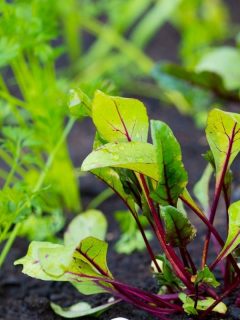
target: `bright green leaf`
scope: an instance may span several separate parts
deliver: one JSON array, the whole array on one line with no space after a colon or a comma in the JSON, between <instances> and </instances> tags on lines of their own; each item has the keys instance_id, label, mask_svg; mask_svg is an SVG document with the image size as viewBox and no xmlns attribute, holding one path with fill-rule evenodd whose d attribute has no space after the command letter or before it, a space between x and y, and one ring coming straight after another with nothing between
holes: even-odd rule
<instances>
[{"instance_id":1,"label":"bright green leaf","mask_svg":"<svg viewBox=\"0 0 240 320\"><path fill-rule=\"evenodd\" d=\"M108 245L107 243L101 240L97 239L93 237L89 237L82 240L78 248L77 247L77 252L81 255L81 259L85 262L95 270L100 271L109 276L111 276L111 274L107 266L107 262L106 261Z\"/></svg>"},{"instance_id":2,"label":"bright green leaf","mask_svg":"<svg viewBox=\"0 0 240 320\"><path fill-rule=\"evenodd\" d=\"M194 307L195 303L195 301L184 293L180 293L179 296L180 299L183 303L183 307L184 311L188 314L197 315L198 313L198 311L202 311L208 309L215 301L213 298L209 297L208 297L204 300L198 300L197 306L196 310ZM227 312L227 308L225 304L222 302L221 302L217 304L217 306L212 310L221 314L225 314Z\"/></svg>"},{"instance_id":3,"label":"bright green leaf","mask_svg":"<svg viewBox=\"0 0 240 320\"><path fill-rule=\"evenodd\" d=\"M197 272L196 276L192 276L194 277L194 282L195 284L204 283L209 285L215 288L219 286L220 284L216 279L213 273L209 270L208 266L206 266L201 270L197 271Z\"/></svg>"},{"instance_id":4,"label":"bright green leaf","mask_svg":"<svg viewBox=\"0 0 240 320\"><path fill-rule=\"evenodd\" d=\"M156 164L156 159L155 150L153 145L147 143L135 142L123 143L116 143L118 144L111 143L105 145L90 153L84 161L81 168L84 171L90 171L97 168L111 167L126 168L143 174L157 180L159 176Z\"/></svg>"},{"instance_id":5,"label":"bright green leaf","mask_svg":"<svg viewBox=\"0 0 240 320\"><path fill-rule=\"evenodd\" d=\"M178 198L186 186L188 180L187 173L183 165L182 160L181 150L180 146L172 132L172 130L164 123L160 121L151 121L151 128L153 143L156 148L157 163L159 172L160 179L157 186L155 192L151 194L154 200L158 202L162 205L169 205L176 206Z\"/></svg>"},{"instance_id":6,"label":"bright green leaf","mask_svg":"<svg viewBox=\"0 0 240 320\"><path fill-rule=\"evenodd\" d=\"M46 247L38 248L38 255L40 262L42 268L44 272L52 277L59 277L64 276L65 273L68 269L71 264L75 248L72 246L66 247L68 246L58 245L52 245L52 247Z\"/></svg>"},{"instance_id":7,"label":"bright green leaf","mask_svg":"<svg viewBox=\"0 0 240 320\"><path fill-rule=\"evenodd\" d=\"M166 242L175 247L185 247L188 243L192 241L196 234L196 230L191 223L187 217L177 209L174 207L170 206L166 206L161 208L161 215L164 221L166 233Z\"/></svg>"},{"instance_id":8,"label":"bright green leaf","mask_svg":"<svg viewBox=\"0 0 240 320\"><path fill-rule=\"evenodd\" d=\"M32 242L30 245L26 256L14 262L15 265L23 264L23 273L35 278L43 280L62 281L69 281L76 287L78 291L84 294L93 294L106 292L102 286L98 286L91 278L102 278L103 276L102 271L111 276L111 274L107 267L106 261L107 245L104 241L89 237L81 241L79 248L76 250L71 246L69 247L61 245L43 242ZM103 281L101 283L108 287L111 286Z\"/></svg>"},{"instance_id":9,"label":"bright green leaf","mask_svg":"<svg viewBox=\"0 0 240 320\"><path fill-rule=\"evenodd\" d=\"M228 169L240 150L240 127L239 123L240 119L240 115L234 113L226 112L222 111L218 109L214 109L209 113L208 118L206 133L207 139L211 149L214 158L216 169L216 179L217 183L218 183L227 158L229 157L227 169Z\"/></svg>"},{"instance_id":10,"label":"bright green leaf","mask_svg":"<svg viewBox=\"0 0 240 320\"><path fill-rule=\"evenodd\" d=\"M23 269L22 272L34 278L40 279L43 280L60 280L52 276L47 274L43 269L41 265L39 253L39 250L42 249L46 250L55 249L59 252L58 250L63 248L63 246L56 244L45 242L41 242L33 241L29 246L28 251L26 256L14 262L14 265L23 265ZM60 273L62 274L62 269ZM60 266L57 268L61 268Z\"/></svg>"},{"instance_id":11,"label":"bright green leaf","mask_svg":"<svg viewBox=\"0 0 240 320\"><path fill-rule=\"evenodd\" d=\"M145 106L139 100L127 98L109 96L100 91L97 91L93 100L92 113L93 121L98 131L103 138L109 142L124 142L129 141L129 137L133 141L147 142L148 130L149 125Z\"/></svg>"}]
</instances>

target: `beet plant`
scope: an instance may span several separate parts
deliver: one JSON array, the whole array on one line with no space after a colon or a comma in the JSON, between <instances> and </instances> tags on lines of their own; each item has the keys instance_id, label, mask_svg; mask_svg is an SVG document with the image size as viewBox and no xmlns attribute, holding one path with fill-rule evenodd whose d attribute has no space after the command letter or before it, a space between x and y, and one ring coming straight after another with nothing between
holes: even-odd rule
<instances>
[{"instance_id":1,"label":"beet plant","mask_svg":"<svg viewBox=\"0 0 240 320\"><path fill-rule=\"evenodd\" d=\"M100 222L105 220L98 211L91 211L83 214L81 223L72 222L65 234L63 245L41 242L32 242L26 256L14 263L23 265L23 272L29 276L44 280L69 281L83 294L108 293L116 299L94 310L87 305L85 309L81 304L65 309L53 304L53 309L62 316L73 317L101 311L113 304L123 300L161 319L167 319L174 314L187 314L204 320L211 312L227 313L227 305L222 301L240 287L240 271L237 261L238 257L237 248L240 242L240 201L231 203L231 191L232 173L230 168L240 149L240 115L215 109L209 113L206 130L206 135L210 150L204 155L209 164L195 190L199 201L194 200L187 188L188 176L182 161L181 148L173 133L167 124L158 120L150 120L150 126L145 106L139 100L109 96L97 90L92 102L79 96L77 109L80 114L91 116L96 129L93 151L87 156L82 165L82 171L90 172L103 181L122 199L136 223L152 262L153 275L159 287L159 292L149 292L117 280L107 266L107 255L108 245L104 240L106 229L105 222L103 233ZM188 211L197 216L207 231L202 244L202 252L196 250L191 253L189 249L189 243L194 247L200 240L196 238L197 230L188 217ZM226 211L226 226L227 236L223 237L213 224L218 210L218 214ZM147 220L159 246L159 251L155 252L146 235L146 231L141 221L143 215ZM208 203L209 180L211 176L216 180L212 201ZM222 194L226 206L226 210L219 207L219 201ZM213 243L215 250L214 255L209 256L209 247ZM216 278L216 271L220 268L222 277ZM83 228L91 220L91 228ZM147 140L151 131L151 143Z\"/></svg>"}]
</instances>

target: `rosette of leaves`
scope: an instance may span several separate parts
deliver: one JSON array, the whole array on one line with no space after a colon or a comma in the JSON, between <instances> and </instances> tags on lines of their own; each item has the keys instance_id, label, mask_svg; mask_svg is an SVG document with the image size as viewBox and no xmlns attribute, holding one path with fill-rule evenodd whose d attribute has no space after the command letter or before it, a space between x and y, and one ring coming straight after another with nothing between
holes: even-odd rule
<instances>
[{"instance_id":1,"label":"rosette of leaves","mask_svg":"<svg viewBox=\"0 0 240 320\"><path fill-rule=\"evenodd\" d=\"M115 279L107 266L106 259L107 244L97 235L99 223L93 224L88 234L78 232L76 241L68 243L67 235L63 246L33 242L26 257L19 260L17 264L23 264L23 271L31 276L45 280L70 281L82 292L87 294L101 292L107 292L118 299L126 301L164 320L175 313L183 312L203 318L212 311L224 314L228 310L222 300L240 286L240 272L235 255L239 240L238 202L232 203L229 197L230 180L226 179L232 163L240 150L239 137L240 132L239 115L215 109L209 113L206 134L211 151L208 156L215 176L215 190L212 203L209 204L210 210L209 217L196 203L186 188L188 180L186 170L182 162L181 148L172 131L165 123L155 120L149 124L145 106L138 100L107 95L97 90L93 101L79 98L78 113L90 115L97 130L92 152L87 156L82 165L82 170L91 172L108 185L124 202L133 218L146 246L159 287L159 293L155 294L128 285ZM184 206L192 211L204 224L207 229L200 267L199 262L199 249L196 256L190 254L189 245L194 243L196 230L187 215ZM213 224L222 190L228 214L228 235L225 241ZM155 254L140 220L143 215L165 255L161 258ZM224 281L228 288L216 290L220 283L214 276L215 269L225 258L227 262L224 267ZM211 263L207 260L211 237L214 237L219 252ZM200 180L204 188L208 190L209 178ZM148 142L149 129L151 129L152 143ZM69 234L81 229L80 224L74 231L70 229ZM207 199L201 195L198 200Z\"/></svg>"}]
</instances>

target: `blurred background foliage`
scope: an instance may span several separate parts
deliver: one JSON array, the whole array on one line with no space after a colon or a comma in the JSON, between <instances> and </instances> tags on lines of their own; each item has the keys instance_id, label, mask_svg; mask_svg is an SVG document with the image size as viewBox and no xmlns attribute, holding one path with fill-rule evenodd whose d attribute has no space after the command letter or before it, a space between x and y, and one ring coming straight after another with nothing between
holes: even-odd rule
<instances>
[{"instance_id":1,"label":"blurred background foliage","mask_svg":"<svg viewBox=\"0 0 240 320\"><path fill-rule=\"evenodd\" d=\"M74 119L68 120L67 95L70 89L80 87L91 98L96 88L109 93L153 97L177 107L181 112L194 116L197 124L202 126L206 117L206 111L215 104L220 104L226 101L239 101L240 76L239 27L232 22L227 4L222 0L95 0L13 0L0 2L0 110L1 144L0 150L1 166L0 174L1 180L0 203L5 207L1 214L0 225L0 241L7 241L0 258L1 265L17 234L40 240L52 238L64 225L64 210L79 213L82 209L78 178L71 161L66 139L74 123ZM164 47L165 42L158 42L158 35L166 24L175 29L179 37L178 51L173 53L175 58L170 61L163 60L158 53L159 47ZM154 48L155 59L148 53Z\"/></svg>"}]
</instances>

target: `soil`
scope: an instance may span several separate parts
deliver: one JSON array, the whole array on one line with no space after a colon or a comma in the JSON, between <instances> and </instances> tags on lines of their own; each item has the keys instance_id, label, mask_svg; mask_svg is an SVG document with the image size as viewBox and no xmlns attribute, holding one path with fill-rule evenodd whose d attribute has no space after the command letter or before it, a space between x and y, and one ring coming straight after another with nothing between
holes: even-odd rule
<instances>
[{"instance_id":1,"label":"soil","mask_svg":"<svg viewBox=\"0 0 240 320\"><path fill-rule=\"evenodd\" d=\"M66 306L82 301L88 301L95 306L106 300L106 296L85 297L81 295L68 283L46 282L30 278L21 273L21 268L12 266L14 261L25 254L28 246L27 240L18 239L15 243L0 274L0 320L53 320L62 319L51 310L50 301ZM160 105L158 101L149 99L144 101L148 108L150 117L163 120L169 124L181 144L185 166L189 174L189 186L190 190L199 178L206 163L201 154L207 150L206 140L203 130L196 129L192 119L181 115L175 109ZM124 208L122 202L114 196L101 206L109 221L109 229L107 237L110 244L108 262L110 269L116 278L143 289L156 291L156 284L151 275L149 266L150 262L146 252L135 252L130 256L118 254L114 251L114 243L119 237L118 227L113 217L114 211ZM90 121L88 120L75 126L69 138L70 152L75 165L79 166L86 155L90 152L94 134L94 129ZM153 58L168 58L171 52L171 60L177 61L176 54L179 35L167 24L155 40L155 50L150 49L154 46L152 42L148 50ZM123 302L113 307L98 318L102 320L110 320L117 317L125 317L131 320L154 320L155 318ZM99 182L92 176L86 176L80 180L82 200L86 204L103 189L103 184ZM240 290L226 302L231 305L225 319L233 320L240 319L240 309L234 306L235 297L240 294ZM202 249L202 241L195 241L195 246L190 250L196 252ZM224 223L223 219L218 217L216 223L220 229ZM198 226L202 225L196 217L191 216L193 223ZM177 315L171 319L181 320L190 318ZM204 233L204 229L201 229L197 239L202 240ZM215 315L208 319L221 319L224 317ZM153 243L154 250L158 250L157 244ZM91 320L91 317L85 317L84 320ZM240 106L232 106L233 110ZM236 180L240 181L238 173ZM162 47L157 44L164 43Z\"/></svg>"}]
</instances>

